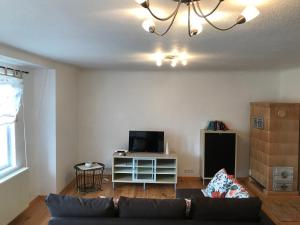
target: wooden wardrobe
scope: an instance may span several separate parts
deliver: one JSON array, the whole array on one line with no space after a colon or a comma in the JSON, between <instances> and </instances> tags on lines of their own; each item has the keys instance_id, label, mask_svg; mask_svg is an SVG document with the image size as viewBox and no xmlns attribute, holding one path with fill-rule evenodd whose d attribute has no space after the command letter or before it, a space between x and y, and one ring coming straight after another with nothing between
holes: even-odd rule
<instances>
[{"instance_id":1,"label":"wooden wardrobe","mask_svg":"<svg viewBox=\"0 0 300 225\"><path fill-rule=\"evenodd\" d=\"M250 176L263 187L266 193L270 193L274 191L273 184L273 169L277 167L291 167L292 175L291 184L291 189L295 192L299 190L299 182L298 178L299 168L299 123L300 113L299 115L300 104L286 103L269 103L255 102L250 104L251 111L250 116Z\"/></svg>"}]
</instances>

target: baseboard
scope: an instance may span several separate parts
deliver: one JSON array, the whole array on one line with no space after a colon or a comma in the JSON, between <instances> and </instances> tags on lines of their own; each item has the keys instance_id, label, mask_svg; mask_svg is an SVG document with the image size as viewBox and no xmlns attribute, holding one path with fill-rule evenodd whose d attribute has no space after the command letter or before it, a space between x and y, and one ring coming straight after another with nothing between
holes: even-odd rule
<instances>
[{"instance_id":1,"label":"baseboard","mask_svg":"<svg viewBox=\"0 0 300 225\"><path fill-rule=\"evenodd\" d=\"M40 195L38 196L32 200L29 204L29 206L31 206L37 204L37 203L45 200L46 196L47 195Z\"/></svg>"}]
</instances>

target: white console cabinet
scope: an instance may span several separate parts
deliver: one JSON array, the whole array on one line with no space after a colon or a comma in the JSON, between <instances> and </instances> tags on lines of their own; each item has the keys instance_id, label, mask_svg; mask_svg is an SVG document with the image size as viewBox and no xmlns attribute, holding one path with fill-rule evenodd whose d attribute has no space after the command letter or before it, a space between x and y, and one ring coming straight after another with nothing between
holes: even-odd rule
<instances>
[{"instance_id":1,"label":"white console cabinet","mask_svg":"<svg viewBox=\"0 0 300 225\"><path fill-rule=\"evenodd\" d=\"M164 154L142 153L127 153L127 156L120 156L117 154L113 154L112 171L112 175L113 189L116 183L140 183L144 184L144 189L146 188L146 184L173 184L176 190L177 178L177 159L176 155L172 154L168 155Z\"/></svg>"}]
</instances>

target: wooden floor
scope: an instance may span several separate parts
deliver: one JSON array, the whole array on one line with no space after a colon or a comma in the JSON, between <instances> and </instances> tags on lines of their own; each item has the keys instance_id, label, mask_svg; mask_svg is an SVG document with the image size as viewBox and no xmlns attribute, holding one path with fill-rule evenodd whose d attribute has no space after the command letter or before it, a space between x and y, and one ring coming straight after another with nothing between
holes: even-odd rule
<instances>
[{"instance_id":1,"label":"wooden floor","mask_svg":"<svg viewBox=\"0 0 300 225\"><path fill-rule=\"evenodd\" d=\"M270 195L266 196L262 191L255 187L252 182L247 181L245 184L252 195L259 196L263 203L262 210L278 225L300 225L300 197L299 195L291 194L293 195L288 194L282 195Z\"/></svg>"},{"instance_id":2,"label":"wooden floor","mask_svg":"<svg viewBox=\"0 0 300 225\"><path fill-rule=\"evenodd\" d=\"M84 195L78 193L75 189L75 183L71 183L61 194L85 197L87 198L103 196L114 197L125 196L129 197L152 198L175 198L174 186L170 185L147 185L145 192L142 185L129 184L119 185L113 191L111 181L106 181L103 185L103 191ZM256 193L249 187L251 192L260 196L263 201L263 209L272 219L277 225L300 225L300 197L282 197L278 196L270 197L263 197ZM49 218L49 214L44 202L44 197L39 197L33 201L27 209L12 222L8 225L47 225ZM179 178L177 188L202 188L202 184L198 178Z\"/></svg>"}]
</instances>

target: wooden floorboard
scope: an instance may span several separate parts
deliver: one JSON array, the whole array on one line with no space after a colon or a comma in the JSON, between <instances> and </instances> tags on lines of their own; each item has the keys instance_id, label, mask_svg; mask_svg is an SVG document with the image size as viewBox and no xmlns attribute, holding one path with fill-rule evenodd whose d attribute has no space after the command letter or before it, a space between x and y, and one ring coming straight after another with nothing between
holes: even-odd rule
<instances>
[{"instance_id":1,"label":"wooden floorboard","mask_svg":"<svg viewBox=\"0 0 300 225\"><path fill-rule=\"evenodd\" d=\"M265 213L278 225L300 225L300 196L295 194L288 193L284 194L272 195L267 195L250 180L245 180L244 183L248 190L253 196L257 196L261 199L263 203L262 208Z\"/></svg>"},{"instance_id":2,"label":"wooden floorboard","mask_svg":"<svg viewBox=\"0 0 300 225\"><path fill-rule=\"evenodd\" d=\"M95 193L83 194L78 193L75 188L75 182L73 182L64 189L61 194L77 196L88 198L103 196L112 197L126 196L128 197L151 198L158 198L162 199L167 198L175 198L174 185L147 185L145 190L143 189L143 185L127 184L118 184L113 191L111 182L108 179L103 185L103 190ZM290 196L284 196L286 197L279 196L267 197L260 196L263 202L263 209L277 225L300 225L300 205L296 202L300 201L300 197ZM50 216L44 202L45 197L41 196L34 200L25 211L21 214L13 221L8 225L47 225ZM177 188L202 188L202 182L200 182L199 178L179 178ZM259 195L259 194L251 192L254 195ZM287 217L292 214L291 218ZM299 221L295 221L295 219L299 219ZM253 190L249 187L250 191Z\"/></svg>"}]
</instances>

